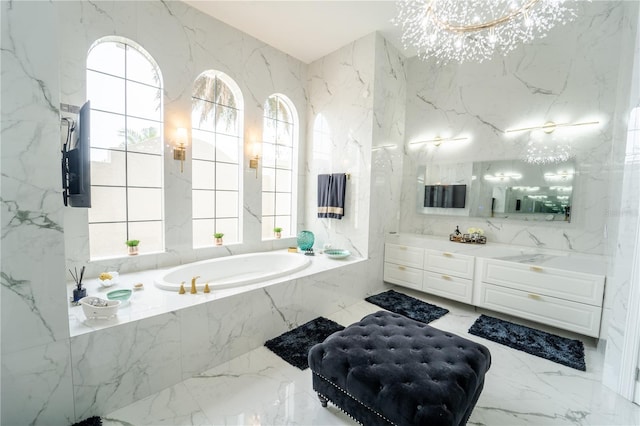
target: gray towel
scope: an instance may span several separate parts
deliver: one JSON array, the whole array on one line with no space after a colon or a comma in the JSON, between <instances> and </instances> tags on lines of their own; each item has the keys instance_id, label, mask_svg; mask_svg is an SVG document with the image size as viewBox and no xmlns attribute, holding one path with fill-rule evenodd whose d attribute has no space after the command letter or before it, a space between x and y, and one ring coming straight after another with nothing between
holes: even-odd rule
<instances>
[{"instance_id":1,"label":"gray towel","mask_svg":"<svg viewBox=\"0 0 640 426\"><path fill-rule=\"evenodd\" d=\"M329 218L342 219L344 212L344 207L346 180L346 175L343 173L335 174L322 174L318 175L318 187L317 191L318 201L318 218Z\"/></svg>"}]
</instances>

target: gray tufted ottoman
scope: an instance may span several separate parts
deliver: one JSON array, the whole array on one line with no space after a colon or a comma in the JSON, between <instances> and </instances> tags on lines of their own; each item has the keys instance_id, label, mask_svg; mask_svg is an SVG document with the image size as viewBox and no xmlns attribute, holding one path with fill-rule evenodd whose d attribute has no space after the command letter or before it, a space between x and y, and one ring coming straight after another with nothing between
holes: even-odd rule
<instances>
[{"instance_id":1,"label":"gray tufted ottoman","mask_svg":"<svg viewBox=\"0 0 640 426\"><path fill-rule=\"evenodd\" d=\"M381 311L365 317L360 321L328 337L324 342L314 346L309 353L309 365L313 374L313 387L325 407L329 400L357 421L365 425L465 425L481 393L484 383L484 377L491 364L490 353L486 347L456 335L442 331L417 321L389 312Z\"/></svg>"}]
</instances>

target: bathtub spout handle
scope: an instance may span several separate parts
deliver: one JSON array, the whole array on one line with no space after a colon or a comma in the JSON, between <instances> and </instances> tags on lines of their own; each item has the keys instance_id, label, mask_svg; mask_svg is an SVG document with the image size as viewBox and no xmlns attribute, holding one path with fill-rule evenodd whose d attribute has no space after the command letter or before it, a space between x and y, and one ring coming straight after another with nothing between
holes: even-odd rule
<instances>
[{"instance_id":1,"label":"bathtub spout handle","mask_svg":"<svg viewBox=\"0 0 640 426\"><path fill-rule=\"evenodd\" d=\"M196 284L196 280L201 277L200 276L196 276L192 278L191 283L191 288L190 292L191 294L195 294L197 293Z\"/></svg>"}]
</instances>

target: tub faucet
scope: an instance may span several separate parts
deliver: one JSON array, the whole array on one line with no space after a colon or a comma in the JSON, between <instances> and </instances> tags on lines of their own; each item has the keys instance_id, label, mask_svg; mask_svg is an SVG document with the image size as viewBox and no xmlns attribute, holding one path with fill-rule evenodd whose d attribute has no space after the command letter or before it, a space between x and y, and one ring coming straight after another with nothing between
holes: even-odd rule
<instances>
[{"instance_id":1,"label":"tub faucet","mask_svg":"<svg viewBox=\"0 0 640 426\"><path fill-rule=\"evenodd\" d=\"M196 284L196 280L201 277L200 276L196 276L192 278L191 283L191 288L190 292L191 294L195 294L197 293Z\"/></svg>"}]
</instances>

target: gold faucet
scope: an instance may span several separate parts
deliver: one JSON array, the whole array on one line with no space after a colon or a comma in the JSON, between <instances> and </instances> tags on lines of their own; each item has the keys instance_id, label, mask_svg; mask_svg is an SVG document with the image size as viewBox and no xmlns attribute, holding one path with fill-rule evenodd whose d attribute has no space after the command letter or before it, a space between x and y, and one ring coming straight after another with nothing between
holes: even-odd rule
<instances>
[{"instance_id":1,"label":"gold faucet","mask_svg":"<svg viewBox=\"0 0 640 426\"><path fill-rule=\"evenodd\" d=\"M210 293L209 283L206 283L203 291L205 292L203 293Z\"/></svg>"},{"instance_id":2,"label":"gold faucet","mask_svg":"<svg viewBox=\"0 0 640 426\"><path fill-rule=\"evenodd\" d=\"M190 292L191 294L195 294L197 293L196 284L196 280L201 277L200 276L196 276L192 278L191 283L191 288Z\"/></svg>"},{"instance_id":3,"label":"gold faucet","mask_svg":"<svg viewBox=\"0 0 640 426\"><path fill-rule=\"evenodd\" d=\"M179 294L185 294L184 281L182 281L179 290Z\"/></svg>"}]
</instances>

